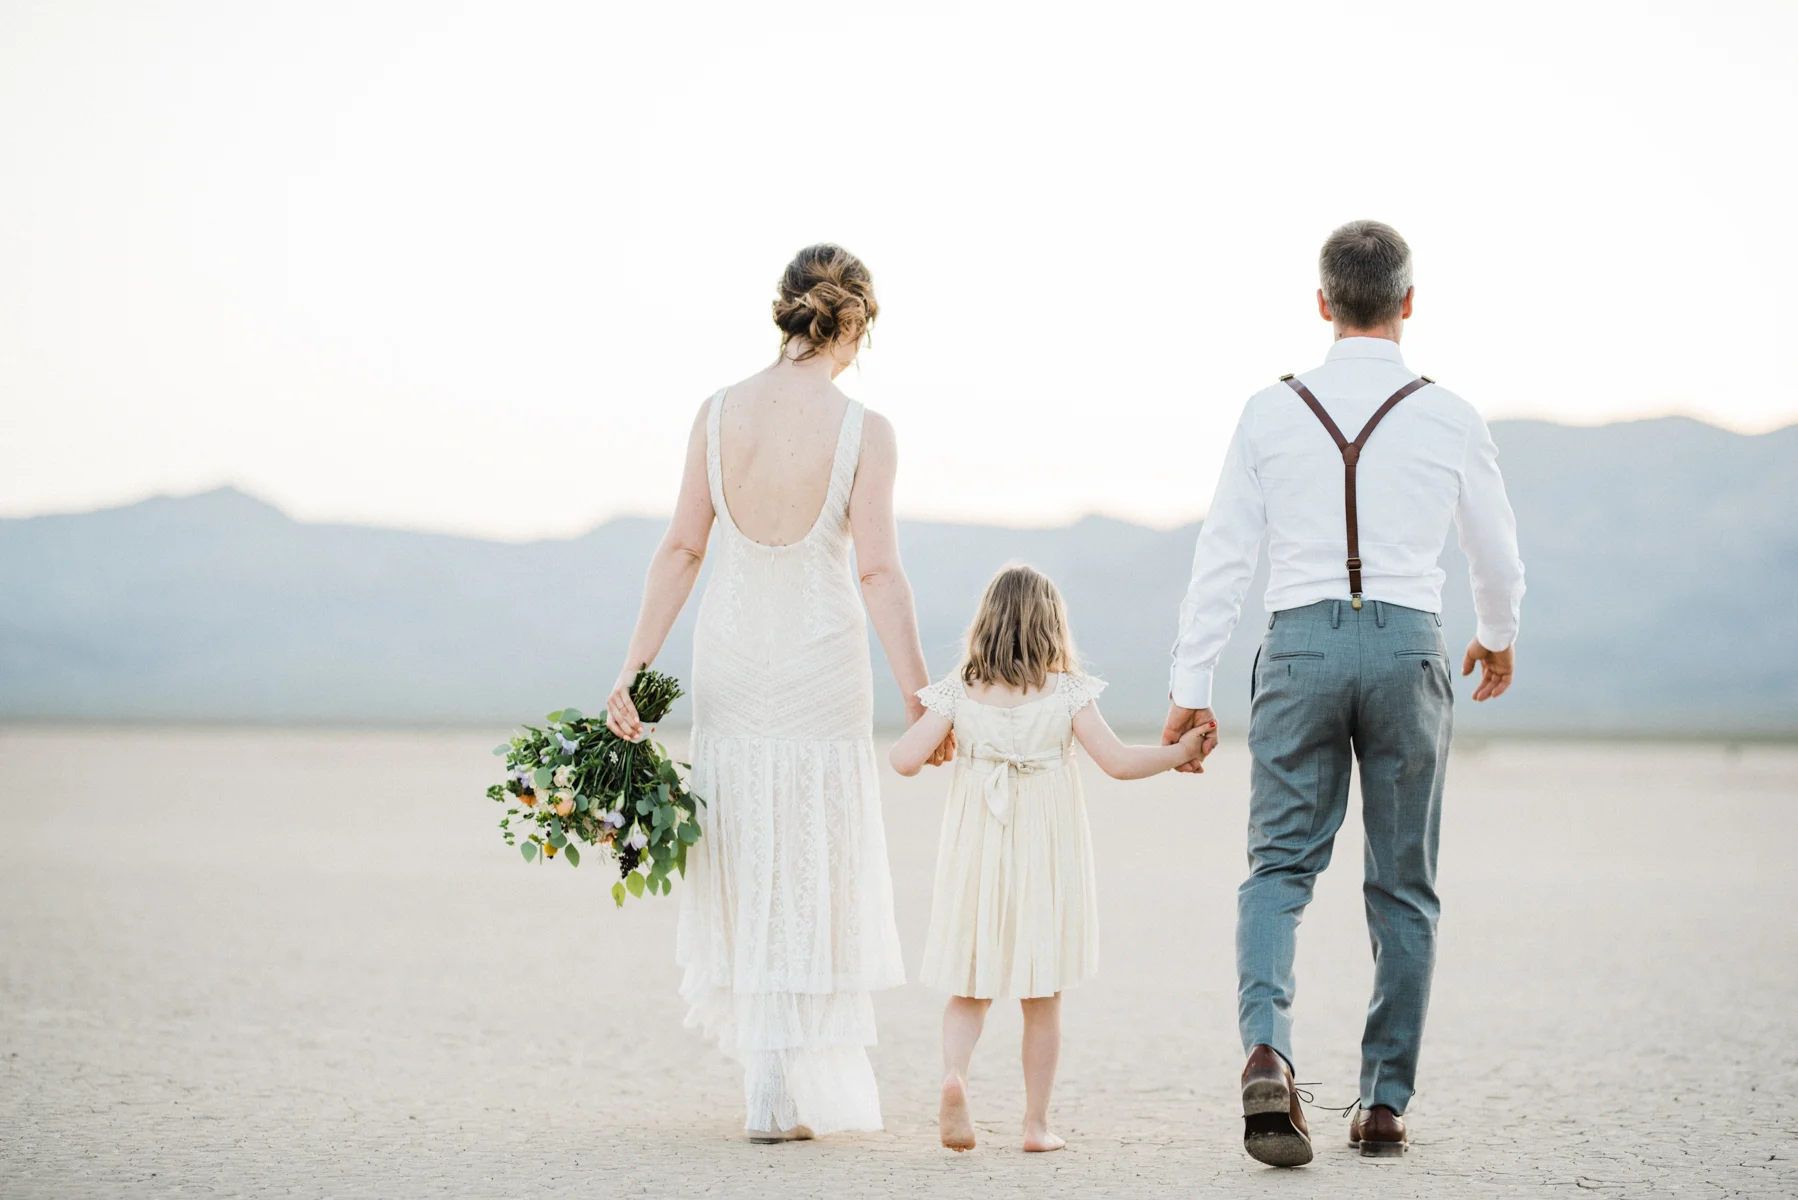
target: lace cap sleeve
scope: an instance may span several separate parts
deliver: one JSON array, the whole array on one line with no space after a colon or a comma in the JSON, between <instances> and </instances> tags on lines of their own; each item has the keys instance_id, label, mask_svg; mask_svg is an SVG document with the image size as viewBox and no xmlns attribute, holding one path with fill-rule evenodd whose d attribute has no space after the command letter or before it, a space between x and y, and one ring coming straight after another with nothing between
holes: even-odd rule
<instances>
[{"instance_id":1,"label":"lace cap sleeve","mask_svg":"<svg viewBox=\"0 0 1798 1200\"><path fill-rule=\"evenodd\" d=\"M957 700L964 694L964 689L958 674L953 674L920 690L916 694L927 710L937 714L953 722Z\"/></svg>"},{"instance_id":2,"label":"lace cap sleeve","mask_svg":"<svg viewBox=\"0 0 1798 1200\"><path fill-rule=\"evenodd\" d=\"M1084 674L1064 674L1062 678L1061 691L1067 705L1067 709L1070 717L1075 715L1090 702L1095 701L1108 685L1106 681Z\"/></svg>"}]
</instances>

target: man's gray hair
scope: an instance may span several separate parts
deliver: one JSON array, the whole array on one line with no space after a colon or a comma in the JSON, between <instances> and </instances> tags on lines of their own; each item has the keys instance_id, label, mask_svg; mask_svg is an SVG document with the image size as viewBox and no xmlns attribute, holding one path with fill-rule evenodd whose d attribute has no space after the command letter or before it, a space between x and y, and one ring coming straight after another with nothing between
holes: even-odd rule
<instances>
[{"instance_id":1,"label":"man's gray hair","mask_svg":"<svg viewBox=\"0 0 1798 1200\"><path fill-rule=\"evenodd\" d=\"M1338 227L1327 239L1319 254L1320 284L1334 320L1352 329L1374 329L1399 317L1406 294L1412 286L1411 252L1404 238L1393 227L1374 220L1356 220Z\"/></svg>"}]
</instances>

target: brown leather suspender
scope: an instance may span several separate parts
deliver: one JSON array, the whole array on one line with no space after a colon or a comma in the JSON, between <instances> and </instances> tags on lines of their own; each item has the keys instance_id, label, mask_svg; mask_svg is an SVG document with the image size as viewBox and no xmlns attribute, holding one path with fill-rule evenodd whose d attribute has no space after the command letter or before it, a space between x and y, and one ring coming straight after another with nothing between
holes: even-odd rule
<instances>
[{"instance_id":1,"label":"brown leather suspender","mask_svg":"<svg viewBox=\"0 0 1798 1200\"><path fill-rule=\"evenodd\" d=\"M1356 473L1359 458L1371 434L1384 417L1400 402L1417 390L1434 381L1425 375L1407 383L1383 403L1352 442L1348 441L1317 399L1304 384L1290 374L1281 377L1301 398L1321 422L1340 450L1345 467L1345 504L1347 535L1347 567L1353 609L1362 608L1362 562L1359 555Z\"/></svg>"}]
</instances>

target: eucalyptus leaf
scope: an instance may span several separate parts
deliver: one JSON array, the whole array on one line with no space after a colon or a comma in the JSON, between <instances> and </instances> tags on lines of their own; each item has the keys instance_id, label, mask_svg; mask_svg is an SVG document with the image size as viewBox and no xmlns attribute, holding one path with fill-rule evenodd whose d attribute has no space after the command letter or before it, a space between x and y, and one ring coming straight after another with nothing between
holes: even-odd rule
<instances>
[{"instance_id":1,"label":"eucalyptus leaf","mask_svg":"<svg viewBox=\"0 0 1798 1200\"><path fill-rule=\"evenodd\" d=\"M496 756L503 756L509 754L512 748L510 743L504 743L495 747L492 752Z\"/></svg>"},{"instance_id":2,"label":"eucalyptus leaf","mask_svg":"<svg viewBox=\"0 0 1798 1200\"><path fill-rule=\"evenodd\" d=\"M574 722L583 719L583 713L577 708L570 707L562 710L559 719L565 723Z\"/></svg>"},{"instance_id":3,"label":"eucalyptus leaf","mask_svg":"<svg viewBox=\"0 0 1798 1200\"><path fill-rule=\"evenodd\" d=\"M626 877L624 882L632 896L640 898L643 894L644 884L644 877L640 874L633 872Z\"/></svg>"},{"instance_id":4,"label":"eucalyptus leaf","mask_svg":"<svg viewBox=\"0 0 1798 1200\"><path fill-rule=\"evenodd\" d=\"M588 798L583 794L576 793L575 802L576 811L582 813L587 812L590 806Z\"/></svg>"},{"instance_id":5,"label":"eucalyptus leaf","mask_svg":"<svg viewBox=\"0 0 1798 1200\"><path fill-rule=\"evenodd\" d=\"M671 793L668 783L661 783L657 785L656 792L658 798L661 803L665 804L669 802Z\"/></svg>"},{"instance_id":6,"label":"eucalyptus leaf","mask_svg":"<svg viewBox=\"0 0 1798 1200\"><path fill-rule=\"evenodd\" d=\"M577 846L570 844L565 847L565 853L567 860L571 866L578 867L580 860L580 854Z\"/></svg>"},{"instance_id":7,"label":"eucalyptus leaf","mask_svg":"<svg viewBox=\"0 0 1798 1200\"><path fill-rule=\"evenodd\" d=\"M699 834L698 826L690 821L678 827L677 836L683 846L693 844L698 840Z\"/></svg>"},{"instance_id":8,"label":"eucalyptus leaf","mask_svg":"<svg viewBox=\"0 0 1798 1200\"><path fill-rule=\"evenodd\" d=\"M552 816L548 822L548 826L552 837L564 834L564 827L560 819Z\"/></svg>"},{"instance_id":9,"label":"eucalyptus leaf","mask_svg":"<svg viewBox=\"0 0 1798 1200\"><path fill-rule=\"evenodd\" d=\"M553 771L547 767L539 767L533 773L532 777L537 791L546 791L550 786L553 780Z\"/></svg>"},{"instance_id":10,"label":"eucalyptus leaf","mask_svg":"<svg viewBox=\"0 0 1798 1200\"><path fill-rule=\"evenodd\" d=\"M626 891L625 887L622 881L613 883L611 893L616 905L621 908L624 903Z\"/></svg>"},{"instance_id":11,"label":"eucalyptus leaf","mask_svg":"<svg viewBox=\"0 0 1798 1200\"><path fill-rule=\"evenodd\" d=\"M672 885L671 881L665 875L662 879L661 891L663 895L669 895L672 889Z\"/></svg>"},{"instance_id":12,"label":"eucalyptus leaf","mask_svg":"<svg viewBox=\"0 0 1798 1200\"><path fill-rule=\"evenodd\" d=\"M520 850L523 857L526 862L530 862L534 860L537 852L537 846L532 842L528 841L520 845Z\"/></svg>"},{"instance_id":13,"label":"eucalyptus leaf","mask_svg":"<svg viewBox=\"0 0 1798 1200\"><path fill-rule=\"evenodd\" d=\"M565 834L558 829L551 832L548 840L550 845L556 849L560 849L568 845L568 840Z\"/></svg>"}]
</instances>

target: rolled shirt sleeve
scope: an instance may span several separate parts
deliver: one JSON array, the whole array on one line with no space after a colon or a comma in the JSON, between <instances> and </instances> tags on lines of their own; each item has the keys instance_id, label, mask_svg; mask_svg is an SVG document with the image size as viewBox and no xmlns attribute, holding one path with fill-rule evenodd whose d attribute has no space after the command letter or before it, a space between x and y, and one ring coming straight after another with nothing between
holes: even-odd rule
<instances>
[{"instance_id":1,"label":"rolled shirt sleeve","mask_svg":"<svg viewBox=\"0 0 1798 1200\"><path fill-rule=\"evenodd\" d=\"M1469 564L1471 586L1477 622L1476 638L1488 650L1500 651L1512 647L1518 634L1522 598L1525 591L1524 568L1519 556L1515 519L1497 461L1498 452L1485 421L1476 414L1468 431L1455 516L1459 544Z\"/></svg>"},{"instance_id":2,"label":"rolled shirt sleeve","mask_svg":"<svg viewBox=\"0 0 1798 1200\"><path fill-rule=\"evenodd\" d=\"M1215 667L1238 621L1243 598L1253 575L1266 527L1265 507L1256 470L1250 425L1251 409L1245 410L1232 439L1211 506L1196 543L1192 577L1180 609L1179 633L1174 648L1169 694L1176 705L1192 709L1210 708Z\"/></svg>"}]
</instances>

